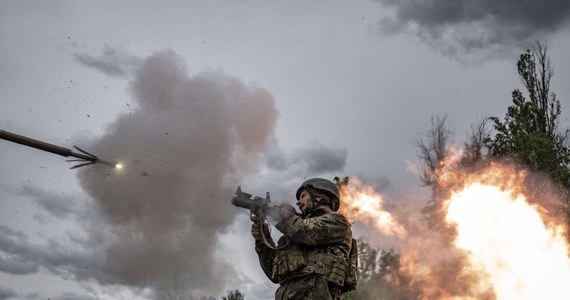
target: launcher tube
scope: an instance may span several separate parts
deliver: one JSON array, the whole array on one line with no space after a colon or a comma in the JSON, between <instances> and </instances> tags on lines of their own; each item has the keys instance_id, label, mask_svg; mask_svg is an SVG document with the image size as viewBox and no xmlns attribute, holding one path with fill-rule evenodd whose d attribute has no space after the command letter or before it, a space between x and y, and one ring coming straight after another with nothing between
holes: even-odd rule
<instances>
[{"instance_id":1,"label":"launcher tube","mask_svg":"<svg viewBox=\"0 0 570 300\"><path fill-rule=\"evenodd\" d=\"M0 138L16 143L24 145L63 156L66 157L70 156L73 153L70 149L58 146L48 143L37 140L13 133L2 130L0 130Z\"/></svg>"}]
</instances>

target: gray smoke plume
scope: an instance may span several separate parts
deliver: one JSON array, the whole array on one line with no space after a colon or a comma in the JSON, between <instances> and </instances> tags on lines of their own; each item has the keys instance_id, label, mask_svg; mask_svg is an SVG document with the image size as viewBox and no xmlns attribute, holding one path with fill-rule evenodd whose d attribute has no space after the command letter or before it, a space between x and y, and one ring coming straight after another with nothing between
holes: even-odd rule
<instances>
[{"instance_id":1,"label":"gray smoke plume","mask_svg":"<svg viewBox=\"0 0 570 300\"><path fill-rule=\"evenodd\" d=\"M432 46L451 55L467 52L483 50L511 49L516 46L518 52L522 48L528 48L538 40L543 40L568 24L570 16L570 2L557 0L530 1L508 0L427 0L423 1L407 0L374 0L388 7L393 8L394 16L383 19L377 24L384 33L398 33L409 30L415 33Z\"/></svg>"},{"instance_id":2,"label":"gray smoke plume","mask_svg":"<svg viewBox=\"0 0 570 300\"><path fill-rule=\"evenodd\" d=\"M265 163L268 168L274 171L289 172L298 175L302 175L309 176L318 174L340 172L344 170L348 154L347 149L324 145L315 139L308 147L295 150L291 153L284 152L277 148L266 155Z\"/></svg>"},{"instance_id":3,"label":"gray smoke plume","mask_svg":"<svg viewBox=\"0 0 570 300\"><path fill-rule=\"evenodd\" d=\"M125 77L134 71L142 63L141 59L125 51L105 45L104 47L103 54L99 57L94 57L85 53L75 53L74 55L78 62L84 65L98 70L110 76Z\"/></svg>"},{"instance_id":4,"label":"gray smoke plume","mask_svg":"<svg viewBox=\"0 0 570 300\"><path fill-rule=\"evenodd\" d=\"M259 154L264 151L275 130L277 114L272 96L265 90L246 86L238 80L220 72L204 73L189 78L183 60L172 51L167 50L149 57L136 73L131 85L132 96L138 105L133 113L121 115L89 149L103 157L117 158L125 167L120 171L104 166L85 168L80 172L81 183L85 189L97 202L106 223L111 225L113 238L106 250L105 272L120 283L140 287L154 287L159 297L199 297L223 290L224 282L235 273L227 261L216 256L218 235L224 232L234 219L234 210L230 203L238 178L254 171ZM95 236L101 231L94 228L91 233Z\"/></svg>"}]
</instances>

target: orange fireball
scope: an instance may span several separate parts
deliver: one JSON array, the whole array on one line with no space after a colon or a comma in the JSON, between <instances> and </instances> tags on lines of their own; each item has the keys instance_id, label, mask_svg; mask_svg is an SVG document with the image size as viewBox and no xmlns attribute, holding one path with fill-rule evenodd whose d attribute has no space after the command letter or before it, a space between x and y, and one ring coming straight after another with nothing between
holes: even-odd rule
<instances>
[{"instance_id":1,"label":"orange fireball","mask_svg":"<svg viewBox=\"0 0 570 300\"><path fill-rule=\"evenodd\" d=\"M340 209L351 222L357 221L367 225L374 231L397 240L400 251L400 274L408 278L406 287L419 292L418 299L435 300L449 300L486 299L490 300L531 299L570 299L570 266L567 224L563 214L564 197L555 186L543 178L512 163L487 162L478 166L466 166L461 164L460 155L454 155L442 165L435 175L437 179L433 201L435 209L429 211L440 222L434 229L422 221L427 216L419 212L410 215L409 211L397 207L389 211L385 209L385 198L354 177L342 191L343 202ZM407 220L403 224L397 220Z\"/></svg>"},{"instance_id":2,"label":"orange fireball","mask_svg":"<svg viewBox=\"0 0 570 300\"><path fill-rule=\"evenodd\" d=\"M469 260L469 266L473 271L484 275L481 284L493 289L497 299L568 299L570 295L570 264L564 226L545 222L540 212L545 210L539 205L529 203L524 195L513 190L501 188L512 178L508 178L494 184L478 182L476 179L460 191L454 192L446 203L447 209L446 221L455 226L457 234L453 244L456 248L464 250Z\"/></svg>"},{"instance_id":3,"label":"orange fireball","mask_svg":"<svg viewBox=\"0 0 570 300\"><path fill-rule=\"evenodd\" d=\"M398 223L394 216L389 212L384 209L384 197L375 191L372 187L364 185L357 177L352 177L348 185L341 189L341 194L342 200L341 211L347 218L350 222L358 221L364 224L372 226L378 231L386 235L395 235L403 238L406 234L404 227Z\"/></svg>"}]
</instances>

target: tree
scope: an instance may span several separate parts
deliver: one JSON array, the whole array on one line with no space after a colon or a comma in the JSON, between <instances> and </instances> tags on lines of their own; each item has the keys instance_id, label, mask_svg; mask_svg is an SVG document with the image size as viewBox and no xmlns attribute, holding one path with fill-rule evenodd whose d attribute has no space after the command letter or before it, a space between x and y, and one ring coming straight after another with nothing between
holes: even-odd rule
<instances>
[{"instance_id":1,"label":"tree","mask_svg":"<svg viewBox=\"0 0 570 300\"><path fill-rule=\"evenodd\" d=\"M512 105L508 107L506 115L503 121L496 117L488 118L492 121L495 133L494 137L488 136L484 141L489 150L489 155L499 157L508 156L525 165L533 171L545 172L555 182L561 185L566 189L570 189L570 151L567 145L569 130L559 131L558 123L561 112L561 105L555 94L550 91L550 81L554 73L550 59L547 53L547 45L537 41L536 47L533 51L529 50L522 54L517 63L518 74L528 93L528 100L519 89L515 89L512 93Z\"/></svg>"},{"instance_id":2,"label":"tree","mask_svg":"<svg viewBox=\"0 0 570 300\"><path fill-rule=\"evenodd\" d=\"M343 294L341 299L344 300L392 300L417 299L419 295L418 291L411 287L411 280L407 276L400 272L400 255L393 250L380 250L371 247L369 243L360 239L358 242L359 251L359 282L356 290L352 292Z\"/></svg>"},{"instance_id":3,"label":"tree","mask_svg":"<svg viewBox=\"0 0 570 300\"><path fill-rule=\"evenodd\" d=\"M418 157L420 158L420 179L423 184L427 186L437 187L437 180L436 171L440 165L441 161L448 155L449 147L449 140L451 136L451 131L446 123L447 116L445 114L443 117L437 116L431 116L431 129L425 132L422 137L416 137L415 144L419 151Z\"/></svg>"},{"instance_id":4,"label":"tree","mask_svg":"<svg viewBox=\"0 0 570 300\"><path fill-rule=\"evenodd\" d=\"M437 229L441 223L441 202L443 198L445 190L441 185L437 174L449 152L449 142L452 133L447 123L447 116L431 116L431 128L422 135L424 136L418 136L415 141L415 145L419 151L418 156L420 160L420 181L426 186L430 186L432 190L432 197L422 211L426 216L429 227Z\"/></svg>"},{"instance_id":5,"label":"tree","mask_svg":"<svg viewBox=\"0 0 570 300\"><path fill-rule=\"evenodd\" d=\"M487 148L485 142L489 135L488 124L489 118L482 118L476 123L471 125L471 131L467 142L464 143L464 152L461 160L461 164L467 167L472 166L484 159L487 153L485 151Z\"/></svg>"}]
</instances>

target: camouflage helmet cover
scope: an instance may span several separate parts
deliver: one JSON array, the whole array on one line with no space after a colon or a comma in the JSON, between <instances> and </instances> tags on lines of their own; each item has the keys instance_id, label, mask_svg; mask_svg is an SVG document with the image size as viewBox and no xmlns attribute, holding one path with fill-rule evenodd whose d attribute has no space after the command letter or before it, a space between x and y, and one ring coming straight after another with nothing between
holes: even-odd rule
<instances>
[{"instance_id":1,"label":"camouflage helmet cover","mask_svg":"<svg viewBox=\"0 0 570 300\"><path fill-rule=\"evenodd\" d=\"M340 195L339 190L336 184L329 180L322 178L312 178L307 180L301 184L296 193L296 197L298 200L303 189L309 187L326 192L332 196L337 199L329 199L331 202L333 210L337 211L339 207L340 202Z\"/></svg>"}]
</instances>

